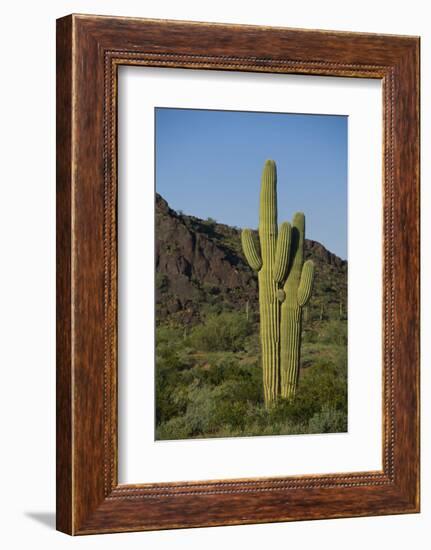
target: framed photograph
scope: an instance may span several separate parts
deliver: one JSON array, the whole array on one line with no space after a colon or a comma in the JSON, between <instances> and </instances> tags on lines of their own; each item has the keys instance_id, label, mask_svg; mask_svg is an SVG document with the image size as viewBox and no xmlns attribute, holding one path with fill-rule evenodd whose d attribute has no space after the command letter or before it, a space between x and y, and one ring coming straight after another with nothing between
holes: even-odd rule
<instances>
[{"instance_id":1,"label":"framed photograph","mask_svg":"<svg viewBox=\"0 0 431 550\"><path fill-rule=\"evenodd\" d=\"M79 15L71 15L57 20L57 529L72 535L99 533L419 512L419 37Z\"/></svg>"}]
</instances>

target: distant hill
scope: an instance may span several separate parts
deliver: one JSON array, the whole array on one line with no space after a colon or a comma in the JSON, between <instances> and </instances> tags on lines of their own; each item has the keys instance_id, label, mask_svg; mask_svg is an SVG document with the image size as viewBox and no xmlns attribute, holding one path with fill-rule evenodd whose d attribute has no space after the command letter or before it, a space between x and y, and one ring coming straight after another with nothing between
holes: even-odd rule
<instances>
[{"instance_id":1,"label":"distant hill","mask_svg":"<svg viewBox=\"0 0 431 550\"><path fill-rule=\"evenodd\" d=\"M207 313L225 310L243 310L252 315L258 313L258 290L256 273L250 269L242 253L240 239L241 229L218 223L212 219L204 220L174 211L160 195L156 194L156 301L157 323L184 324L194 324L200 322ZM342 260L318 242L307 239L305 243L305 255L316 263L315 285L306 315L310 320L321 318L347 318L347 261Z\"/></svg>"}]
</instances>

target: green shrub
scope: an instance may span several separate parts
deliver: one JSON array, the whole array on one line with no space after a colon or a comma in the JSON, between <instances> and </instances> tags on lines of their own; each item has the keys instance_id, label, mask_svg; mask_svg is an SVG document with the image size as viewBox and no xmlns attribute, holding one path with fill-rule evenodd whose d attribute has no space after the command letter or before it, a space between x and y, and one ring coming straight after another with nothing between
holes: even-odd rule
<instances>
[{"instance_id":1,"label":"green shrub","mask_svg":"<svg viewBox=\"0 0 431 550\"><path fill-rule=\"evenodd\" d=\"M323 405L321 411L313 415L308 424L308 432L321 434L324 433L332 433L347 432L347 414L343 411L341 411L327 405Z\"/></svg>"},{"instance_id":2,"label":"green shrub","mask_svg":"<svg viewBox=\"0 0 431 550\"><path fill-rule=\"evenodd\" d=\"M339 346L347 346L347 321L342 321L334 320L323 323L319 333L318 341L324 343L331 344Z\"/></svg>"},{"instance_id":3,"label":"green shrub","mask_svg":"<svg viewBox=\"0 0 431 550\"><path fill-rule=\"evenodd\" d=\"M156 347L156 438L161 440L194 438L342 432L347 430L347 323L343 321L313 321L304 333L310 336L304 339L300 377L297 395L293 401L279 400L271 409L265 409L262 399L262 372L260 360L258 325L252 320L247 321L245 312L225 312L221 314L207 314L203 324L188 328L163 325L157 326Z\"/></svg>"},{"instance_id":4,"label":"green shrub","mask_svg":"<svg viewBox=\"0 0 431 550\"><path fill-rule=\"evenodd\" d=\"M157 426L156 431L155 440L166 440L185 439L191 436L190 428L187 424L187 419L184 417L174 417L168 421L161 424Z\"/></svg>"},{"instance_id":5,"label":"green shrub","mask_svg":"<svg viewBox=\"0 0 431 550\"><path fill-rule=\"evenodd\" d=\"M204 351L229 351L236 352L244 349L247 336L251 335L252 329L252 325L246 318L244 314L233 312L227 312L219 314L213 314L209 315L203 324L197 326L193 329L189 339L191 343L197 350Z\"/></svg>"},{"instance_id":6,"label":"green shrub","mask_svg":"<svg viewBox=\"0 0 431 550\"><path fill-rule=\"evenodd\" d=\"M316 342L318 338L318 334L316 330L309 328L311 329L305 330L303 330L302 336L302 340L303 344L306 343L314 343Z\"/></svg>"}]
</instances>

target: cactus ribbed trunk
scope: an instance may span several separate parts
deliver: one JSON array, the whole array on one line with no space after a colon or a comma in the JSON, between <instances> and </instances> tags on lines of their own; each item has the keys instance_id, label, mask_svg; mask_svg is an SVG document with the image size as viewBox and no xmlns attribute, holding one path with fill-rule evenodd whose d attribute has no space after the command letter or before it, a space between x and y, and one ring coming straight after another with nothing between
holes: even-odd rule
<instances>
[{"instance_id":1,"label":"cactus ribbed trunk","mask_svg":"<svg viewBox=\"0 0 431 550\"><path fill-rule=\"evenodd\" d=\"M281 385L280 390L282 396L288 399L292 399L295 395L298 382L300 359L301 332L302 326L302 311L300 307L290 307L282 308L281 331L283 344L281 348L281 364L284 368L281 368Z\"/></svg>"},{"instance_id":2,"label":"cactus ribbed trunk","mask_svg":"<svg viewBox=\"0 0 431 550\"><path fill-rule=\"evenodd\" d=\"M263 380L265 403L269 404L276 400L278 391L279 349L279 324L280 306L277 296L278 286L274 278L274 269L278 231L277 219L276 169L274 161L268 161L262 174L260 200L259 219L259 233L262 261L262 267L258 275L260 303L260 330L262 354Z\"/></svg>"},{"instance_id":3,"label":"cactus ribbed trunk","mask_svg":"<svg viewBox=\"0 0 431 550\"><path fill-rule=\"evenodd\" d=\"M265 403L269 404L274 401L277 397L279 385L280 339L279 335L280 317L280 306L276 294L276 283L270 280L270 276L262 270L258 275L260 299L260 329L264 393Z\"/></svg>"}]
</instances>

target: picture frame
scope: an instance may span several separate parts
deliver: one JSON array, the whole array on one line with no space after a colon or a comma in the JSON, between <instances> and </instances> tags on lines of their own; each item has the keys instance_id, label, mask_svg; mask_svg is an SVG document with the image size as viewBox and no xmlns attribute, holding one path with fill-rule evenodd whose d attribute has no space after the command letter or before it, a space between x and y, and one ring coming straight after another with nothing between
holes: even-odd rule
<instances>
[{"instance_id":1,"label":"picture frame","mask_svg":"<svg viewBox=\"0 0 431 550\"><path fill-rule=\"evenodd\" d=\"M392 514L419 512L419 37L235 25L80 15L71 15L57 21L57 529L71 535ZM383 92L383 298L382 311L383 333L383 409L382 470L263 478L213 479L209 481L164 482L127 485L118 483L117 224L117 77L119 65L232 71L381 79Z\"/></svg>"}]
</instances>

